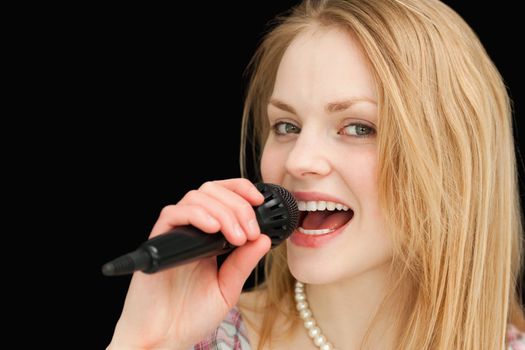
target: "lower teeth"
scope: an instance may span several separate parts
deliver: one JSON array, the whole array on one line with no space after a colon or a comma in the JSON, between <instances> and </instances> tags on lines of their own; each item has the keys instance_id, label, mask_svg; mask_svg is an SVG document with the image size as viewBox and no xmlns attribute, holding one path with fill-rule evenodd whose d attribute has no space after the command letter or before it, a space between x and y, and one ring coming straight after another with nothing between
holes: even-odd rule
<instances>
[{"instance_id":1,"label":"lower teeth","mask_svg":"<svg viewBox=\"0 0 525 350\"><path fill-rule=\"evenodd\" d=\"M334 229L322 229L316 230L304 229L301 227L298 228L298 229L301 233L309 235L318 235L330 233L334 231Z\"/></svg>"}]
</instances>

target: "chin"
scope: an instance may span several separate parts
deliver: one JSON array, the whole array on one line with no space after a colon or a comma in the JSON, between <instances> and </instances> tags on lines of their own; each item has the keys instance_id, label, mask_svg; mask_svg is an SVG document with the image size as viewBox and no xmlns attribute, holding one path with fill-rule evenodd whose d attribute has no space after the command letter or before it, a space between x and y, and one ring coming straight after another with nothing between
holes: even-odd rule
<instances>
[{"instance_id":1,"label":"chin","mask_svg":"<svg viewBox=\"0 0 525 350\"><path fill-rule=\"evenodd\" d=\"M309 284L328 284L336 282L342 279L348 272L341 271L335 266L324 264L320 264L318 259L306 259L294 256L293 252L289 252L288 259L288 267L292 276L297 280Z\"/></svg>"},{"instance_id":2,"label":"chin","mask_svg":"<svg viewBox=\"0 0 525 350\"><path fill-rule=\"evenodd\" d=\"M373 275L379 271L382 275L391 263L391 256L378 256L374 257L370 260L363 256L356 255L352 256L346 255L340 259L333 256L304 256L292 247L288 247L287 252L287 261L290 272L295 279L301 282L309 284L332 284L356 278L363 277L369 273Z\"/></svg>"}]
</instances>

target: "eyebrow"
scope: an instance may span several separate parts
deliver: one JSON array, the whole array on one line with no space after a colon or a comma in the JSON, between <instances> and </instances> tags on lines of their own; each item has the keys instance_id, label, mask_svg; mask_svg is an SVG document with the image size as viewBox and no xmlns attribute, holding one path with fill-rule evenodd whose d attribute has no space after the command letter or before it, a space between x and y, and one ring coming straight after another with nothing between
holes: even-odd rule
<instances>
[{"instance_id":1,"label":"eyebrow","mask_svg":"<svg viewBox=\"0 0 525 350\"><path fill-rule=\"evenodd\" d=\"M356 97L340 101L330 102L325 105L325 111L329 113L341 112L349 108L357 103L365 102L377 105L377 102L367 97ZM297 113L293 107L289 105L278 99L272 98L269 103L271 105L284 111L297 115Z\"/></svg>"}]
</instances>

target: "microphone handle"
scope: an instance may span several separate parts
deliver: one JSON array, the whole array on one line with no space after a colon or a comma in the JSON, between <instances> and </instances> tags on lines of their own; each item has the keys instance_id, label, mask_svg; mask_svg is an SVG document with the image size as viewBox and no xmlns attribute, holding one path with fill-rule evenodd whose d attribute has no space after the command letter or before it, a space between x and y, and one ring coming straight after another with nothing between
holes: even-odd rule
<instances>
[{"instance_id":1,"label":"microphone handle","mask_svg":"<svg viewBox=\"0 0 525 350\"><path fill-rule=\"evenodd\" d=\"M133 272L139 270L149 274L165 269L194 261L203 258L224 254L232 250L236 247L230 244L221 233L212 234L208 234L191 225L181 226L153 238L145 242L136 250L117 258L105 264L102 268L103 274L107 276L125 275Z\"/></svg>"},{"instance_id":2,"label":"microphone handle","mask_svg":"<svg viewBox=\"0 0 525 350\"><path fill-rule=\"evenodd\" d=\"M138 249L148 252L151 258L151 265L142 271L146 273L151 273L168 268L188 263L200 259L224 254L229 252L236 247L229 243L220 232L215 234L208 234L191 225L177 227L177 228L162 234L151 239L142 244Z\"/></svg>"}]
</instances>

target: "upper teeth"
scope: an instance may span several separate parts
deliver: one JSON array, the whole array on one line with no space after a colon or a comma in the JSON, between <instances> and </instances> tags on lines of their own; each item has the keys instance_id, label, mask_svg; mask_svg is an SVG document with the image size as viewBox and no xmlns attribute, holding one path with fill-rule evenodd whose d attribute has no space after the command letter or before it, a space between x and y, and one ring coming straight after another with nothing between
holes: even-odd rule
<instances>
[{"instance_id":1,"label":"upper teeth","mask_svg":"<svg viewBox=\"0 0 525 350\"><path fill-rule=\"evenodd\" d=\"M340 203L333 202L329 201L298 201L298 207L299 211L318 211L327 210L331 211L338 210L348 211L349 207Z\"/></svg>"}]
</instances>

